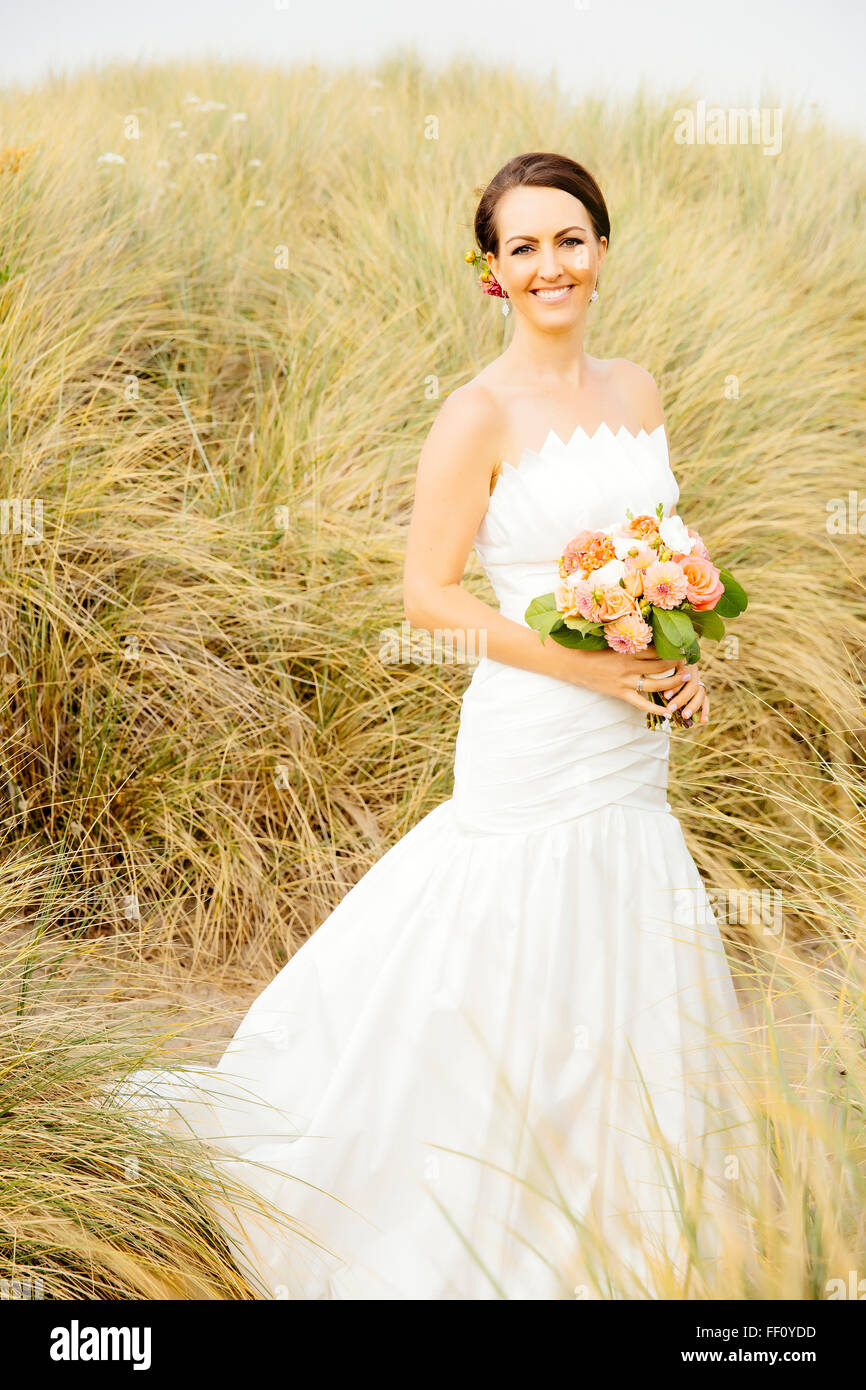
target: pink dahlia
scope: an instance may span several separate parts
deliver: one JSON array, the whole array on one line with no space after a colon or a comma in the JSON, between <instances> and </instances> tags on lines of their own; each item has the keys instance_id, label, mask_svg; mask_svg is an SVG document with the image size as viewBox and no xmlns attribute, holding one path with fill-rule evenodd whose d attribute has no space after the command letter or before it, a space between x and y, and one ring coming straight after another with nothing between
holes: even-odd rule
<instances>
[{"instance_id":1,"label":"pink dahlia","mask_svg":"<svg viewBox=\"0 0 866 1390\"><path fill-rule=\"evenodd\" d=\"M655 562L647 567L644 577L644 598L655 606L665 609L672 609L677 607L685 600L688 588L688 582L680 564L672 560Z\"/></svg>"},{"instance_id":2,"label":"pink dahlia","mask_svg":"<svg viewBox=\"0 0 866 1390\"><path fill-rule=\"evenodd\" d=\"M652 630L637 610L605 625L604 634L609 646L614 650L631 654L645 649L652 641Z\"/></svg>"}]
</instances>

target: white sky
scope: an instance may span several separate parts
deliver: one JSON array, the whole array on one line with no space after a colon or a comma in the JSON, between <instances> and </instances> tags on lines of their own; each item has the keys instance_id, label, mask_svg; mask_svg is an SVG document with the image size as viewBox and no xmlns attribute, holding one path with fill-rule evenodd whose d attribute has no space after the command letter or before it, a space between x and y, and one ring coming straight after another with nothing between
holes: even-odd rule
<instances>
[{"instance_id":1,"label":"white sky","mask_svg":"<svg viewBox=\"0 0 866 1390\"><path fill-rule=\"evenodd\" d=\"M834 124L866 134L866 2L857 0L721 0L516 0L291 0L47 0L0 0L0 85L28 85L49 72L73 71L106 61L210 56L227 60L244 57L285 66L311 58L326 64L371 63L400 45L412 45L432 66L460 54L545 74L555 72L567 89L632 92L641 79L662 92L685 84L709 105L770 104L770 99L815 101Z\"/></svg>"}]
</instances>

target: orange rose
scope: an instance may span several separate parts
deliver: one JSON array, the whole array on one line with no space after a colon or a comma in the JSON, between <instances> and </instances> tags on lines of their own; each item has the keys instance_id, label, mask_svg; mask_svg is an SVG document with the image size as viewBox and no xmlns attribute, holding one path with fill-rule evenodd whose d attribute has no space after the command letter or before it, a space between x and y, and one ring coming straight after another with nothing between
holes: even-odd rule
<instances>
[{"instance_id":1,"label":"orange rose","mask_svg":"<svg viewBox=\"0 0 866 1390\"><path fill-rule=\"evenodd\" d=\"M642 572L634 566L627 570L623 583L625 590L629 595L636 599L642 595L643 585L643 579Z\"/></svg>"},{"instance_id":2,"label":"orange rose","mask_svg":"<svg viewBox=\"0 0 866 1390\"><path fill-rule=\"evenodd\" d=\"M686 600L698 611L713 609L724 591L719 570L710 560L700 556L688 555L679 564L686 578L687 584Z\"/></svg>"},{"instance_id":3,"label":"orange rose","mask_svg":"<svg viewBox=\"0 0 866 1390\"><path fill-rule=\"evenodd\" d=\"M617 621L636 609L635 598L630 594L620 584L604 587L601 600L597 606L597 621L604 623Z\"/></svg>"},{"instance_id":4,"label":"orange rose","mask_svg":"<svg viewBox=\"0 0 866 1390\"><path fill-rule=\"evenodd\" d=\"M638 599L643 593L645 573L649 565L656 563L657 557L656 552L647 546L642 546L635 555L626 555L624 562L626 571L623 582L628 593Z\"/></svg>"}]
</instances>

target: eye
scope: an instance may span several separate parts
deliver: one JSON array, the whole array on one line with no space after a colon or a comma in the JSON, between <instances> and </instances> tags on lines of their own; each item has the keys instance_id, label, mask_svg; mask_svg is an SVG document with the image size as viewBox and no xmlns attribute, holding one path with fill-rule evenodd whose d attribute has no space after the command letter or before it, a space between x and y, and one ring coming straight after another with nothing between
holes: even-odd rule
<instances>
[{"instance_id":1,"label":"eye","mask_svg":"<svg viewBox=\"0 0 866 1390\"><path fill-rule=\"evenodd\" d=\"M577 245L581 245L585 244L583 238L571 236L563 239L562 244L573 243ZM531 251L535 249L527 243L519 246L512 251L511 255L516 255L524 251Z\"/></svg>"}]
</instances>

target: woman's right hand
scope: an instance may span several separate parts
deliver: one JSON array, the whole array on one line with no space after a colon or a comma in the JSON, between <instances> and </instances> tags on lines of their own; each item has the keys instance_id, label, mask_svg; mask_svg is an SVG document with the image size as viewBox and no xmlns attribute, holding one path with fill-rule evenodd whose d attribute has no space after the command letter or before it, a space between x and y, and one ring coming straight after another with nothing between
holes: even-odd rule
<instances>
[{"instance_id":1,"label":"woman's right hand","mask_svg":"<svg viewBox=\"0 0 866 1390\"><path fill-rule=\"evenodd\" d=\"M672 685L680 686L683 682L673 678L685 669L687 663L685 659L675 661L660 659L651 643L647 648L636 654L619 653L609 648L597 651L575 650L581 661L575 663L575 682L602 693L619 698L647 713L664 716L664 707L647 698L647 692L668 690ZM642 694L636 689L642 676Z\"/></svg>"}]
</instances>

